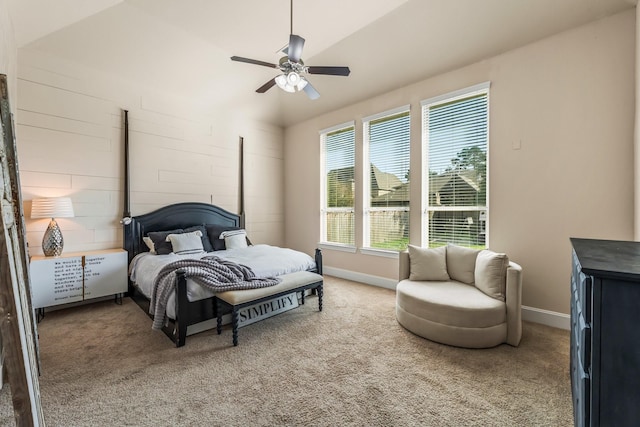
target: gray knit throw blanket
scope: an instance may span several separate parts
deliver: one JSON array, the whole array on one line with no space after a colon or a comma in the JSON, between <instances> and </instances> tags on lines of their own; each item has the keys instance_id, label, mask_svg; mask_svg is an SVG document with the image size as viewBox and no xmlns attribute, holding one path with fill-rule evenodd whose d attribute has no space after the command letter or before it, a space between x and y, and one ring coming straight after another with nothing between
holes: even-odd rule
<instances>
[{"instance_id":1,"label":"gray knit throw blanket","mask_svg":"<svg viewBox=\"0 0 640 427\"><path fill-rule=\"evenodd\" d=\"M154 285L150 303L149 312L154 315L152 329L161 329L166 322L166 309L170 294L176 287L179 273L183 273L186 277L215 292L260 288L277 285L282 280L274 277L266 277L262 278L256 277L254 273L249 267L221 259L215 256L207 256L200 259L186 259L173 262L162 268L154 281Z\"/></svg>"}]
</instances>

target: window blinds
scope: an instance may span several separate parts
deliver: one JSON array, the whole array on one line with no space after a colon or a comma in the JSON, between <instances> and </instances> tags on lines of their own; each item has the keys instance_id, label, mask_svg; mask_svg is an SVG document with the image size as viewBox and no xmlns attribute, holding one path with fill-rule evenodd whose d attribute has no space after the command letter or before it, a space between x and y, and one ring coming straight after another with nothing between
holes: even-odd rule
<instances>
[{"instance_id":1,"label":"window blinds","mask_svg":"<svg viewBox=\"0 0 640 427\"><path fill-rule=\"evenodd\" d=\"M442 99L433 102L423 101L423 128L426 143L425 162L428 166L424 188L429 190L425 198L427 205L425 220L429 246L436 246L450 243L473 247L485 247L486 242L487 204L487 157L488 135L488 87L455 97Z\"/></svg>"},{"instance_id":2,"label":"window blinds","mask_svg":"<svg viewBox=\"0 0 640 427\"><path fill-rule=\"evenodd\" d=\"M324 177L325 185L323 190L324 196L323 210L324 238L325 242L342 244L351 246L355 245L354 211L355 189L355 140L354 125L330 131L321 134L324 162Z\"/></svg>"},{"instance_id":3,"label":"window blinds","mask_svg":"<svg viewBox=\"0 0 640 427\"><path fill-rule=\"evenodd\" d=\"M408 107L394 110L364 119L365 143L368 147L365 177L365 181L368 185L365 207L365 247L394 250L402 250L407 247L409 236L409 215L410 117Z\"/></svg>"}]
</instances>

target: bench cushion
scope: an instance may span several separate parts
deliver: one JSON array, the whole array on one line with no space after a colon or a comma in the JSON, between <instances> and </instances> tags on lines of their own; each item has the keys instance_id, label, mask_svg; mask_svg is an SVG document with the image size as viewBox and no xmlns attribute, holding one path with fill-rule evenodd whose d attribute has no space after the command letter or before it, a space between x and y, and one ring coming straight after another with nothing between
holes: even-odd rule
<instances>
[{"instance_id":1,"label":"bench cushion","mask_svg":"<svg viewBox=\"0 0 640 427\"><path fill-rule=\"evenodd\" d=\"M397 286L397 306L410 313L423 319L433 322L457 327L474 328L483 328L495 326L506 322L506 307L504 303L485 294L472 285L469 285L455 281L419 281L403 280Z\"/></svg>"},{"instance_id":2,"label":"bench cushion","mask_svg":"<svg viewBox=\"0 0 640 427\"><path fill-rule=\"evenodd\" d=\"M256 300L268 296L277 294L298 288L302 286L323 281L322 275L307 271L300 271L279 276L282 280L278 285L261 288L229 291L217 293L216 297L232 305L237 305Z\"/></svg>"}]
</instances>

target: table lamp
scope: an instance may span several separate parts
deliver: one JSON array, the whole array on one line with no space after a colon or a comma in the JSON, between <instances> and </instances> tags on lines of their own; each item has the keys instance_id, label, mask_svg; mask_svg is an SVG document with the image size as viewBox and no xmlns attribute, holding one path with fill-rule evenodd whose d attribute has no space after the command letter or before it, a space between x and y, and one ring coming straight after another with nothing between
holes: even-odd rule
<instances>
[{"instance_id":1,"label":"table lamp","mask_svg":"<svg viewBox=\"0 0 640 427\"><path fill-rule=\"evenodd\" d=\"M32 200L31 219L44 218L52 218L44 234L42 242L42 248L45 256L60 256L62 252L64 243L63 236L55 218L59 218L74 217L74 212L72 202L69 197L56 197L52 198L37 198Z\"/></svg>"}]
</instances>

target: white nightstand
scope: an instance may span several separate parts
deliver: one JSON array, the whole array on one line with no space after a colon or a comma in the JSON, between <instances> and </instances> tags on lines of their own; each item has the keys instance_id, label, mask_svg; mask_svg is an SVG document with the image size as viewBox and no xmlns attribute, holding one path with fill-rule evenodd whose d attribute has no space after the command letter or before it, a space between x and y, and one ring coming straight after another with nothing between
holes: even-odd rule
<instances>
[{"instance_id":1,"label":"white nightstand","mask_svg":"<svg viewBox=\"0 0 640 427\"><path fill-rule=\"evenodd\" d=\"M119 248L106 250L66 253L58 257L32 256L30 262L30 276L33 308L38 309L63 304L78 302L110 295L120 297L128 290L127 273L127 251Z\"/></svg>"}]
</instances>

